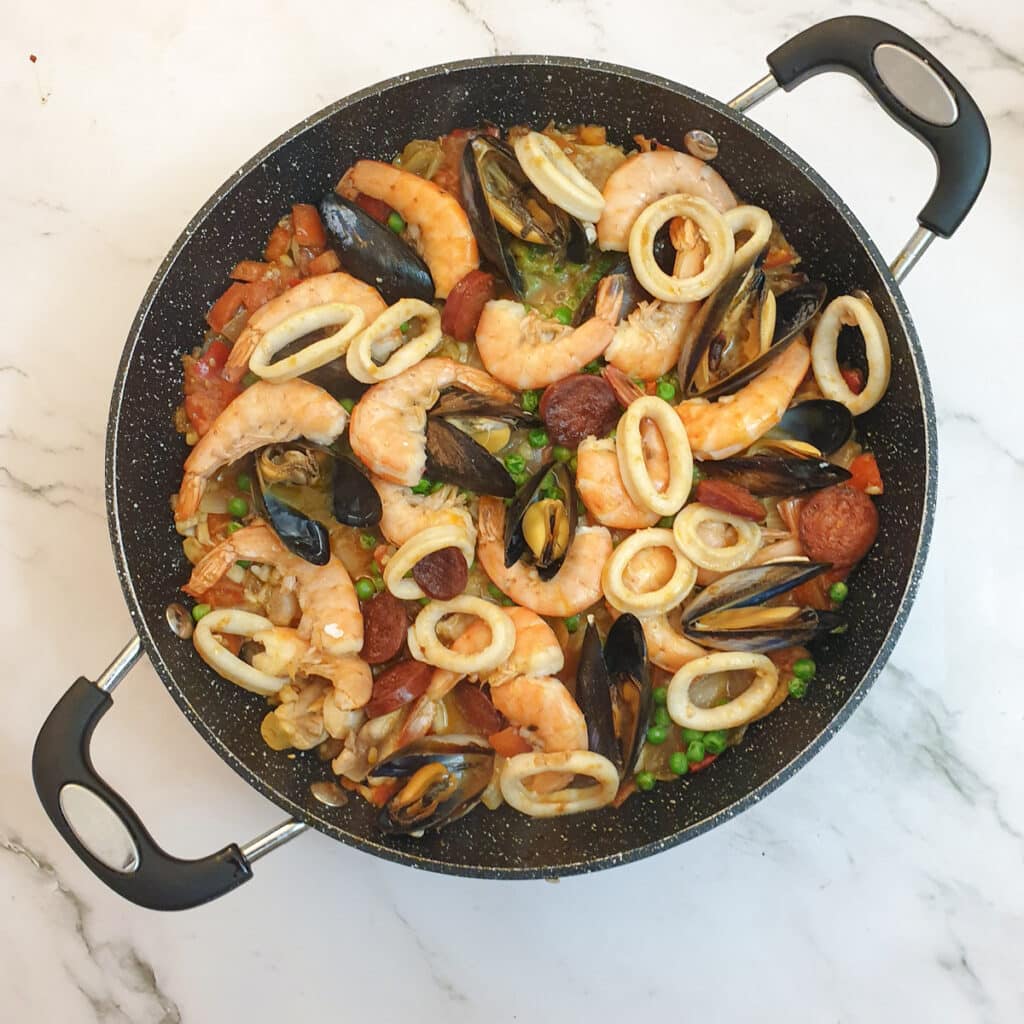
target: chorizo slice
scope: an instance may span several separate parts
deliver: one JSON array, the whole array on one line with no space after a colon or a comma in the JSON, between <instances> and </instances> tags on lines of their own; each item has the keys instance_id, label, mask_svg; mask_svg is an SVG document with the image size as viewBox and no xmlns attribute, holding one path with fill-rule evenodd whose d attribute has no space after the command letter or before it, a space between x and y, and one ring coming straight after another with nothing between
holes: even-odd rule
<instances>
[{"instance_id":1,"label":"chorizo slice","mask_svg":"<svg viewBox=\"0 0 1024 1024\"><path fill-rule=\"evenodd\" d=\"M440 549L425 556L412 569L413 578L426 595L437 600L450 600L464 591L468 581L468 568L465 557L459 548L452 546Z\"/></svg>"},{"instance_id":2,"label":"chorizo slice","mask_svg":"<svg viewBox=\"0 0 1024 1024\"><path fill-rule=\"evenodd\" d=\"M830 563L837 568L852 566L865 555L875 541L878 531L878 512L871 498L859 490L844 484L819 491L805 502L800 511L798 526L799 537L804 550L811 559Z\"/></svg>"},{"instance_id":3,"label":"chorizo slice","mask_svg":"<svg viewBox=\"0 0 1024 1024\"><path fill-rule=\"evenodd\" d=\"M617 425L621 414L621 408L610 386L602 377L585 374L576 374L551 385L544 391L540 404L540 412L552 444L575 448L588 436L604 437Z\"/></svg>"},{"instance_id":4,"label":"chorizo slice","mask_svg":"<svg viewBox=\"0 0 1024 1024\"><path fill-rule=\"evenodd\" d=\"M382 664L394 658L401 650L405 641L409 623L407 614L403 603L388 591L383 591L364 604L362 609L364 638L361 656L370 665Z\"/></svg>"},{"instance_id":5,"label":"chorizo slice","mask_svg":"<svg viewBox=\"0 0 1024 1024\"><path fill-rule=\"evenodd\" d=\"M761 523L767 517L764 505L745 487L725 480L705 479L698 483L695 494L696 500L700 503L726 513Z\"/></svg>"},{"instance_id":6,"label":"chorizo slice","mask_svg":"<svg viewBox=\"0 0 1024 1024\"><path fill-rule=\"evenodd\" d=\"M408 660L399 663L386 670L374 681L371 699L365 706L366 716L371 719L384 715L416 700L424 694L430 682L433 672L431 666L412 660Z\"/></svg>"}]
</instances>

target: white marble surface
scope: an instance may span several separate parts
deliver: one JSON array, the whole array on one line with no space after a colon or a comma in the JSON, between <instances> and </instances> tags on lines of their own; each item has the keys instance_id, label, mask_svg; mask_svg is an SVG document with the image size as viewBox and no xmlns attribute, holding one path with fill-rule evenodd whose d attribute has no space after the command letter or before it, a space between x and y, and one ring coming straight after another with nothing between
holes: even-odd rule
<instances>
[{"instance_id":1,"label":"white marble surface","mask_svg":"<svg viewBox=\"0 0 1024 1024\"><path fill-rule=\"evenodd\" d=\"M743 1021L1021 1021L1024 1011L1019 955L1024 938L1024 774L1021 770L1021 505L1024 501L1019 304L1024 202L1024 9L1017 0L864 0L858 11L890 19L934 49L970 87L991 122L995 157L987 190L954 242L935 245L905 287L928 357L939 413L941 488L933 548L916 606L887 671L851 722L811 765L761 805L706 837L650 861L558 884L467 881L415 873L309 835L259 864L254 882L221 902L183 915L153 915L118 901L77 862L42 815L27 777L31 742L44 715L76 674L98 672L131 633L110 557L104 516L102 448L109 391L124 335L151 274L184 223L219 183L264 142L332 99L405 69L476 54L549 51L599 57L671 76L725 99L763 74L763 53L811 21L851 10L837 0L713 3L502 0L379 0L354 27L346 4L160 4L5 3L0 44L0 207L4 326L0 338L0 620L5 705L0 720L0 1018L11 1021L194 1022L297 1019L617 1021L652 1012ZM163 843L186 856L261 832L281 814L231 773L183 719L146 663L123 686L94 746L97 763L138 807ZM890 254L904 241L932 180L931 158L881 114L852 81L819 79L790 96L775 95L755 115L822 170Z\"/></svg>"}]
</instances>

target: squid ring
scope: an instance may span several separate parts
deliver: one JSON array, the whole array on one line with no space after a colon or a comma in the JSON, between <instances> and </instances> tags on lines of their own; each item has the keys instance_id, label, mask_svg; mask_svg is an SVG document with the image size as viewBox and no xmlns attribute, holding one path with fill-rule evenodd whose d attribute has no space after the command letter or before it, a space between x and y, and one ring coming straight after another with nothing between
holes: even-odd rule
<instances>
[{"instance_id":1,"label":"squid ring","mask_svg":"<svg viewBox=\"0 0 1024 1024\"><path fill-rule=\"evenodd\" d=\"M661 199L646 207L637 218L630 231L628 250L633 272L645 289L657 298L669 302L688 302L705 298L724 281L732 266L735 253L734 234L723 216L707 201L690 195L676 194ZM656 263L653 250L655 237L662 226L674 217L689 217L700 230L708 244L709 252L702 270L692 277L678 278L665 274Z\"/></svg>"},{"instance_id":2,"label":"squid ring","mask_svg":"<svg viewBox=\"0 0 1024 1024\"><path fill-rule=\"evenodd\" d=\"M421 610L409 630L408 641L410 651L415 659L436 667L464 674L488 672L496 668L510 656L515 645L516 633L512 620L500 607L484 599L463 594L449 601L432 601ZM478 652L467 654L457 652L443 645L436 635L436 626L442 618L453 613L469 614L481 618L490 629L491 637L487 646Z\"/></svg>"},{"instance_id":3,"label":"squid ring","mask_svg":"<svg viewBox=\"0 0 1024 1024\"><path fill-rule=\"evenodd\" d=\"M598 221L606 204L603 195L579 170L552 139L536 131L532 131L516 140L514 148L522 170L534 186L552 203L579 220L592 223Z\"/></svg>"},{"instance_id":4,"label":"squid ring","mask_svg":"<svg viewBox=\"0 0 1024 1024\"><path fill-rule=\"evenodd\" d=\"M398 301L387 309L359 334L348 348L346 362L349 373L358 381L372 384L391 378L423 360L440 343L442 336L440 313L430 304L418 299L406 298ZM413 318L420 318L423 323L422 333L405 343L400 332L401 325Z\"/></svg>"},{"instance_id":5,"label":"squid ring","mask_svg":"<svg viewBox=\"0 0 1024 1024\"><path fill-rule=\"evenodd\" d=\"M870 410L883 396L889 383L891 368L891 355L887 333L880 317L865 292L858 292L853 295L836 297L825 309L814 332L811 348L812 367L818 384L825 397L844 404L854 416ZM844 326L858 325L862 333L868 365L868 377L863 392L854 395L843 378L837 362L837 344L840 328Z\"/></svg>"},{"instance_id":6,"label":"squid ring","mask_svg":"<svg viewBox=\"0 0 1024 1024\"><path fill-rule=\"evenodd\" d=\"M772 229L772 217L765 209L751 205L741 205L728 210L722 215L730 230L735 234L741 231L750 231L750 237L735 251L731 267L732 273L749 268L768 243Z\"/></svg>"},{"instance_id":7,"label":"squid ring","mask_svg":"<svg viewBox=\"0 0 1024 1024\"><path fill-rule=\"evenodd\" d=\"M263 379L278 382L294 378L320 367L346 353L353 339L362 331L367 318L360 307L346 303L335 302L323 304L297 311L269 330L261 337L250 358L249 370ZM337 325L339 330L325 338L305 346L299 351L272 363L272 356L286 346L312 332Z\"/></svg>"},{"instance_id":8,"label":"squid ring","mask_svg":"<svg viewBox=\"0 0 1024 1024\"><path fill-rule=\"evenodd\" d=\"M689 662L676 672L669 684L666 707L671 718L679 727L710 731L733 728L746 724L758 716L772 699L778 685L778 669L765 655L742 652L716 652ZM699 708L690 701L689 694L692 685L699 677L717 672L741 670L754 670L755 679L745 691L726 703L712 708Z\"/></svg>"},{"instance_id":9,"label":"squid ring","mask_svg":"<svg viewBox=\"0 0 1024 1024\"><path fill-rule=\"evenodd\" d=\"M201 618L195 627L193 635L194 646L202 659L222 677L251 692L267 696L275 694L290 681L287 677L276 677L263 672L248 664L231 652L218 641L214 634L221 633L250 637L263 630L274 630L274 624L267 618L247 611L224 608L211 611Z\"/></svg>"},{"instance_id":10,"label":"squid ring","mask_svg":"<svg viewBox=\"0 0 1024 1024\"><path fill-rule=\"evenodd\" d=\"M467 566L472 566L475 551L472 541L465 529L457 525L451 524L426 528L415 534L401 546L389 560L383 571L384 582L394 596L403 600L415 600L426 596L415 580L404 578L419 561L428 555L448 547L457 547L466 558Z\"/></svg>"},{"instance_id":11,"label":"squid ring","mask_svg":"<svg viewBox=\"0 0 1024 1024\"><path fill-rule=\"evenodd\" d=\"M698 503L693 503L681 511L672 526L675 542L683 553L700 568L721 572L725 572L739 568L755 556L761 545L761 531L758 525L750 520ZM724 524L733 528L737 535L735 543L720 547L712 547L700 535L701 524L712 522Z\"/></svg>"},{"instance_id":12,"label":"squid ring","mask_svg":"<svg viewBox=\"0 0 1024 1024\"><path fill-rule=\"evenodd\" d=\"M616 451L620 473L625 489L634 503L661 516L674 515L685 503L693 483L693 459L686 431L678 415L669 403L654 396L643 396L632 402L620 419L616 433ZM660 431L668 454L669 476L664 490L659 492L653 484L644 458L641 427L644 418L650 418Z\"/></svg>"},{"instance_id":13,"label":"squid ring","mask_svg":"<svg viewBox=\"0 0 1024 1024\"><path fill-rule=\"evenodd\" d=\"M546 752L538 751L519 754L508 759L501 771L500 788L505 801L520 812L533 817L552 817L578 813L603 807L611 803L617 794L620 780L615 766L606 758L591 751L576 750L564 752ZM594 780L594 785L578 788L564 788L550 793L537 793L527 788L524 782L537 775L550 771L565 772L571 775L584 775Z\"/></svg>"},{"instance_id":14,"label":"squid ring","mask_svg":"<svg viewBox=\"0 0 1024 1024\"><path fill-rule=\"evenodd\" d=\"M628 612L641 616L660 615L674 608L690 593L697 580L697 569L675 543L672 531L662 528L649 528L634 532L615 548L605 565L602 574L602 586L606 600L620 612ZM628 564L639 551L650 547L664 547L669 549L675 558L675 566L672 576L664 585L653 591L637 592L626 586L623 575Z\"/></svg>"}]
</instances>

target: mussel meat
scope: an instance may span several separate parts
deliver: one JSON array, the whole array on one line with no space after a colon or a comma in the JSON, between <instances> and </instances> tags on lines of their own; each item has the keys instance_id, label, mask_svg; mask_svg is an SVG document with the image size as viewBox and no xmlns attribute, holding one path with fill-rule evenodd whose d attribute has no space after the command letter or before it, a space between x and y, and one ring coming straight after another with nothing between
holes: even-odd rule
<instances>
[{"instance_id":1,"label":"mussel meat","mask_svg":"<svg viewBox=\"0 0 1024 1024\"><path fill-rule=\"evenodd\" d=\"M469 812L477 805L493 774L494 754L488 745L478 737L467 735L428 736L403 748L375 765L371 772L371 779L399 779L403 784L383 808L379 820L379 827L387 834L416 834L447 825Z\"/></svg>"},{"instance_id":2,"label":"mussel meat","mask_svg":"<svg viewBox=\"0 0 1024 1024\"><path fill-rule=\"evenodd\" d=\"M509 568L523 557L534 564L541 579L550 580L560 569L575 535L577 522L576 494L569 471L563 463L550 462L540 468L520 489L507 512L505 524L505 565Z\"/></svg>"},{"instance_id":3,"label":"mussel meat","mask_svg":"<svg viewBox=\"0 0 1024 1024\"><path fill-rule=\"evenodd\" d=\"M841 483L849 479L851 475L848 470L817 457L806 457L790 454L761 451L753 455L699 463L701 471L705 476L727 480L745 488L757 497L786 496L813 491Z\"/></svg>"},{"instance_id":4,"label":"mussel meat","mask_svg":"<svg viewBox=\"0 0 1024 1024\"><path fill-rule=\"evenodd\" d=\"M502 462L495 458L488 449L463 430L443 417L430 415L426 425L426 474L429 479L446 482L476 493L509 498L515 494L515 484Z\"/></svg>"},{"instance_id":5,"label":"mussel meat","mask_svg":"<svg viewBox=\"0 0 1024 1024\"><path fill-rule=\"evenodd\" d=\"M686 636L705 647L730 651L763 652L806 643L818 634L834 630L843 624L842 618L834 613L790 605L771 605L766 603L830 569L829 564L794 560L787 560L735 571L720 578L706 588L683 609L682 630Z\"/></svg>"},{"instance_id":6,"label":"mussel meat","mask_svg":"<svg viewBox=\"0 0 1024 1024\"><path fill-rule=\"evenodd\" d=\"M825 455L839 450L851 437L854 429L853 417L848 408L841 403L825 399L812 399L798 404L789 409L778 423L766 436L770 438L789 438L812 445Z\"/></svg>"},{"instance_id":7,"label":"mussel meat","mask_svg":"<svg viewBox=\"0 0 1024 1024\"><path fill-rule=\"evenodd\" d=\"M346 271L377 289L384 301L390 305L402 298L416 298L426 302L433 302L435 290L429 268L419 255L393 231L373 218L356 203L331 191L320 201L320 213L332 245L336 249Z\"/></svg>"}]
</instances>

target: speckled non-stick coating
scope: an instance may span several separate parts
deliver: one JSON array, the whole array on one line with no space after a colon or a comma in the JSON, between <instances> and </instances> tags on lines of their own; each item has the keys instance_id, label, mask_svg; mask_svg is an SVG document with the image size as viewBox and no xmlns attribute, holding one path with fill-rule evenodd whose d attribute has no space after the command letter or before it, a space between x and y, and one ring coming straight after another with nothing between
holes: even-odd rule
<instances>
[{"instance_id":1,"label":"speckled non-stick coating","mask_svg":"<svg viewBox=\"0 0 1024 1024\"><path fill-rule=\"evenodd\" d=\"M767 132L715 101L666 80L618 67L563 58L512 57L463 62L404 76L350 97L309 118L258 154L216 193L186 229L157 273L128 336L112 399L107 448L107 490L111 538L125 595L146 650L175 700L212 747L243 777L286 811L333 837L375 854L423 868L486 877L555 876L613 866L692 838L759 799L795 771L838 729L876 677L902 629L922 566L933 514L936 470L934 415L921 352L906 307L878 251L845 205L806 164ZM166 504L152 496L176 492L187 447L172 427L172 412L181 400L181 354L200 341L206 309L223 288L234 261L258 254L273 223L294 201L315 201L357 157L391 158L406 141L482 122L546 124L548 119L605 123L614 141L626 142L637 131L677 146L689 128L710 130L721 146L716 165L741 197L771 210L804 258L806 272L827 282L831 295L866 288L888 329L893 355L892 381L884 401L859 424L878 457L888 489L879 502L882 533L856 575L847 606L852 625L846 636L831 637L816 647L819 674L805 701L789 701L709 770L629 800L623 808L550 821L529 819L508 810L478 811L443 831L420 839L386 838L376 831L373 810L360 799L334 810L313 801L308 784L330 774L314 752L290 756L267 749L258 734L265 702L219 680L165 624L164 609L176 597L189 569Z\"/></svg>"}]
</instances>

